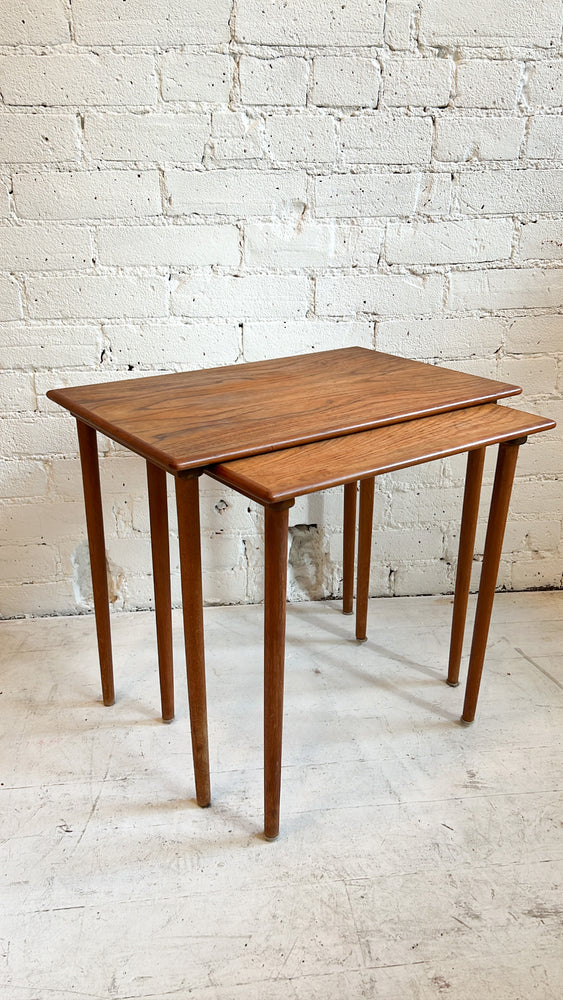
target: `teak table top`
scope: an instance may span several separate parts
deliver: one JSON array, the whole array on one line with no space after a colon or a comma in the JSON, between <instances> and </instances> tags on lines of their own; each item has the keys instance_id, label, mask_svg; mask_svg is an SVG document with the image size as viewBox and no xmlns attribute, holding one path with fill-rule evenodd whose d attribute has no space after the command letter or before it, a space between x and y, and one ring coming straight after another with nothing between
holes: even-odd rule
<instances>
[{"instance_id":1,"label":"teak table top","mask_svg":"<svg viewBox=\"0 0 563 1000\"><path fill-rule=\"evenodd\" d=\"M485 404L414 420L407 428L401 423L304 445L281 452L266 453L210 467L206 473L262 504L272 504L334 486L493 444L526 436L555 427L555 420L493 404Z\"/></svg>"},{"instance_id":2,"label":"teak table top","mask_svg":"<svg viewBox=\"0 0 563 1000\"><path fill-rule=\"evenodd\" d=\"M359 347L354 347L253 363L48 391L48 396L89 425L173 474L203 467L210 464L281 449L512 396L522 391L518 386L453 371Z\"/></svg>"}]
</instances>

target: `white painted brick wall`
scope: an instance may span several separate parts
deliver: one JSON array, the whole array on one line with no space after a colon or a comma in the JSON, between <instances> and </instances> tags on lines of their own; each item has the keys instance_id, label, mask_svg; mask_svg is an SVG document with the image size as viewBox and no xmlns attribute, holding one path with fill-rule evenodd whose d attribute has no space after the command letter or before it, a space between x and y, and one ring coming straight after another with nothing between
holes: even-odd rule
<instances>
[{"instance_id":1,"label":"white painted brick wall","mask_svg":"<svg viewBox=\"0 0 563 1000\"><path fill-rule=\"evenodd\" d=\"M556 431L522 448L499 582L507 588L562 586L561 483L563 472L563 77L561 0L500 0L489 6L455 0L283 0L126 0L9 0L0 19L0 616L82 611L91 606L91 588L84 567L85 528L74 421L45 398L50 387L233 363L358 344L523 384L522 405L561 421ZM377 484L371 591L386 594L452 592L465 459L461 457L381 477ZM116 608L148 607L152 602L145 463L101 436L99 442L112 596ZM261 599L263 514L256 505L202 479L205 596L212 603ZM291 525L317 525L319 530L295 533L289 588L294 599L338 593L341 586L341 491L300 499L291 512ZM173 486L170 482L174 601L180 600ZM308 553L323 561L315 584L298 561ZM487 459L482 510L485 516L494 468L493 454Z\"/></svg>"}]
</instances>

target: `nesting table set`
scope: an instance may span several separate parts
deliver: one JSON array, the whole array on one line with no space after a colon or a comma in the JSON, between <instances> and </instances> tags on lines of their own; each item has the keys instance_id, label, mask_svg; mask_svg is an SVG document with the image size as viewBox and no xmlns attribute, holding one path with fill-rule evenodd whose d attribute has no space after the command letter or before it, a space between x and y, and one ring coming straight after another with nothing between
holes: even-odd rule
<instances>
[{"instance_id":1,"label":"nesting table set","mask_svg":"<svg viewBox=\"0 0 563 1000\"><path fill-rule=\"evenodd\" d=\"M147 469L158 653L163 719L173 718L172 635L166 473L175 477L188 692L197 804L204 807L210 803L198 482L203 472L264 506L265 514L264 687L264 756L265 837L272 840L278 836L281 777L287 562L289 510L298 496L344 484L344 613L352 613L357 481L360 485L357 570L356 639L365 640L375 475L460 453L468 453L447 682L456 686L458 682L485 451L488 445L499 444L462 717L467 724L474 720L505 527L518 450L529 435L555 427L555 421L498 405L496 401L522 392L519 387L361 348L349 348L262 362L49 391L48 395L77 418L104 705L114 702L113 672L105 547L96 433L101 432L146 459Z\"/></svg>"}]
</instances>

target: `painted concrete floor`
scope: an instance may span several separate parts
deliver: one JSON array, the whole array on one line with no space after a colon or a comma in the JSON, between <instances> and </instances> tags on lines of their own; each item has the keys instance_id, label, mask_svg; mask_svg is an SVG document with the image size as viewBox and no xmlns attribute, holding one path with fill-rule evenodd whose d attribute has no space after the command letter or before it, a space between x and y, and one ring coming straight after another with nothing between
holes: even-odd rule
<instances>
[{"instance_id":1,"label":"painted concrete floor","mask_svg":"<svg viewBox=\"0 0 563 1000\"><path fill-rule=\"evenodd\" d=\"M116 615L113 620L117 704L105 709L100 701L93 618L85 617L0 622L0 876L0 1000L184 998L195 1000L423 1000L446 997L452 1000L560 1000L563 995L563 823L560 737L563 705L563 596L560 592L497 596L477 720L469 729L459 724L464 689L445 685L451 598L372 600L367 644L353 642L353 619L341 616L338 602L289 606L281 837L271 845L262 839L261 609L253 606L206 609L213 806L201 811L195 803L187 718L180 619L176 612L177 718L171 726L160 723L153 618L150 613Z\"/></svg>"}]
</instances>

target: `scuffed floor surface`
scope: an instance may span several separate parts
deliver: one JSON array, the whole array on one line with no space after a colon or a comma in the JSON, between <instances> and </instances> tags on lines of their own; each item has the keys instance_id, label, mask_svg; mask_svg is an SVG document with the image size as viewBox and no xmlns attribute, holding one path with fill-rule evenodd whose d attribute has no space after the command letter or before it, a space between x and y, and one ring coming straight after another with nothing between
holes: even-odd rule
<instances>
[{"instance_id":1,"label":"scuffed floor surface","mask_svg":"<svg viewBox=\"0 0 563 1000\"><path fill-rule=\"evenodd\" d=\"M213 805L204 811L195 806L179 615L175 612L177 716L172 726L160 723L153 615L146 613L116 615L113 620L117 704L101 706L93 617L0 622L0 747L1 775L0 1000L187 998L194 1000L425 1000L438 997L453 1000L562 1000L563 851L562 768L559 738L563 716L563 599L560 592L497 596L477 720L469 729L459 724L464 689L445 685L451 598L372 600L367 644L353 642L353 619L341 616L338 602L289 606L281 837L275 844L262 840L261 608L255 606L207 609L206 620Z\"/></svg>"}]
</instances>

